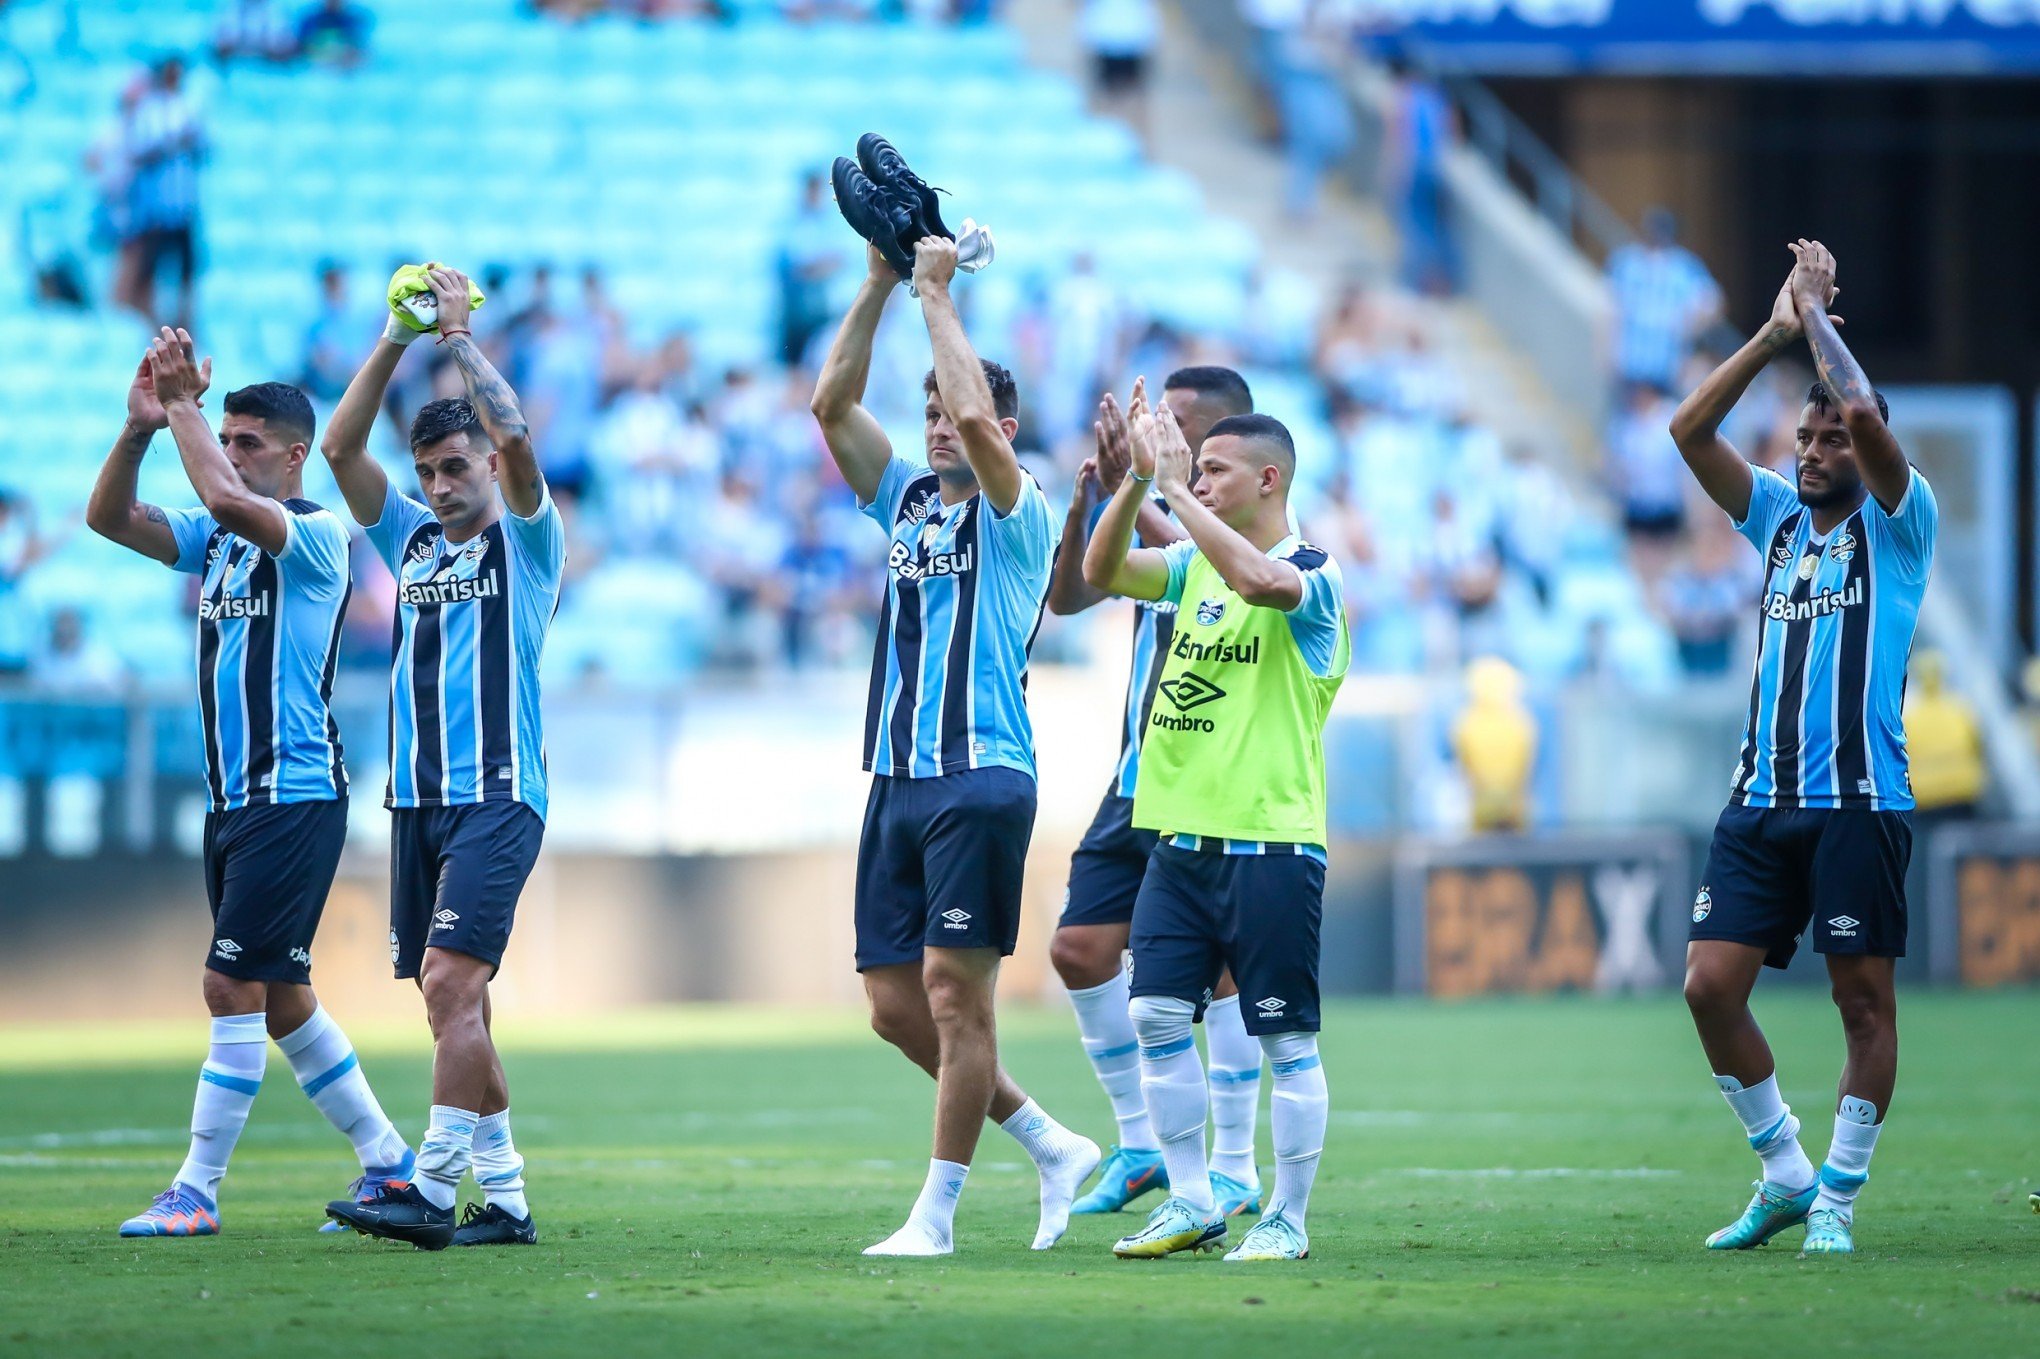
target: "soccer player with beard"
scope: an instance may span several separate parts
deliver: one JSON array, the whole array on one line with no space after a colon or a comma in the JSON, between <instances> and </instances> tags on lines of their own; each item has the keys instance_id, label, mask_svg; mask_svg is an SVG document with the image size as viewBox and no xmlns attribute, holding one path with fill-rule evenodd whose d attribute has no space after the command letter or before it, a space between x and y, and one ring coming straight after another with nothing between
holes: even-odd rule
<instances>
[{"instance_id":1,"label":"soccer player with beard","mask_svg":"<svg viewBox=\"0 0 2040 1359\"><path fill-rule=\"evenodd\" d=\"M171 1186L148 1210L121 1225L121 1236L198 1236L219 1231L218 1190L263 1078L268 1040L274 1037L305 1094L353 1144L363 1169L352 1193L363 1198L411 1175L413 1155L380 1108L347 1038L310 987L311 948L344 845L348 784L330 700L341 623L349 596L348 531L333 514L302 496L302 468L313 432L313 411L304 393L278 382L228 392L217 440L198 405L210 382L211 360L197 364L188 333L165 330L150 348L129 390L127 422L92 491L87 522L101 536L202 580L198 616L198 689L209 801L204 838L204 872L214 923L202 991L212 1017L210 1050L200 1073L187 1158ZM168 510L136 500L138 468L156 432L169 428L202 508Z\"/></svg>"},{"instance_id":2,"label":"soccer player with beard","mask_svg":"<svg viewBox=\"0 0 2040 1359\"><path fill-rule=\"evenodd\" d=\"M1141 741L1176 618L1173 603L1138 600L1119 763L1092 824L1073 856L1062 916L1051 944L1051 960L1070 994L1084 1048L1111 1104L1120 1135L1094 1186L1071 1210L1076 1213L1114 1213L1150 1190L1167 1190L1167 1171L1142 1098L1137 1043L1128 1009L1129 983L1123 963L1135 899L1157 836L1131 825ZM1204 1014L1214 1141L1211 1175L1219 1211L1226 1216L1259 1211L1260 1188L1253 1149L1262 1060L1261 1046L1244 1028L1236 986L1223 975ZM1059 615L1077 614L1109 596L1082 580L1082 558L1093 525L1127 473L1130 455L1125 417L1109 392L1101 400L1095 429L1099 453L1079 473L1049 591L1048 608ZM1164 383L1164 399L1176 415L1193 459L1212 425L1228 417L1253 413L1252 393L1237 371L1215 365L1177 369ZM1158 496L1141 509L1137 530L1140 545L1159 549L1185 537Z\"/></svg>"},{"instance_id":3,"label":"soccer player with beard","mask_svg":"<svg viewBox=\"0 0 2040 1359\"><path fill-rule=\"evenodd\" d=\"M1034 739L1023 688L1057 543L1054 512L1013 451L1019 398L1010 372L975 355L949 290L958 263L955 241L929 236L916 245L913 282L932 345L934 366L924 382L925 461L898 455L863 400L878 321L901 279L875 246L867 251L868 272L832 346L810 403L831 453L864 511L891 540L864 739L864 765L873 777L860 840L855 898L856 958L876 1031L937 1080L933 1154L923 1188L905 1225L865 1254L932 1256L953 1251L955 1209L987 1116L1022 1144L1040 1173L1040 1216L1033 1248L1047 1249L1063 1236L1076 1191L1101 1159L1097 1146L1048 1117L998 1066L994 998L999 966L1017 942L1023 870L1036 808Z\"/></svg>"},{"instance_id":4,"label":"soccer player with beard","mask_svg":"<svg viewBox=\"0 0 2040 1359\"><path fill-rule=\"evenodd\" d=\"M1762 1161L1762 1177L1742 1218L1707 1238L1712 1249L1749 1249L1804 1221L1803 1255L1853 1251L1853 1209L1892 1097L1896 1073L1895 959L1905 953L1912 806L1901 711L1909 650L1935 550L1938 516L1934 492L1907 459L1887 424L1888 408L1845 346L1827 309L1837 292L1835 258L1817 241L1792 244L1796 263L1762 329L1684 401L1671 430L1699 484L1764 558L1759 644L1749 712L1729 805L1720 817L1692 913L1685 994L1717 1083ZM1779 1094L1774 1057L1747 1003L1763 966L1785 967L1810 925L1814 949L1824 956L1847 1044L1832 1143L1817 1175L1798 1140L1800 1124ZM1718 434L1722 421L1763 367L1804 338L1819 372L1799 417L1795 484L1747 462Z\"/></svg>"},{"instance_id":5,"label":"soccer player with beard","mask_svg":"<svg viewBox=\"0 0 2040 1359\"><path fill-rule=\"evenodd\" d=\"M491 1034L490 986L508 943L518 897L539 853L548 801L539 676L542 647L557 604L567 551L563 523L542 475L516 396L471 338L469 280L457 271L436 266L426 275L438 306L436 330L462 376L468 396L427 403L413 420L409 440L423 502L399 493L366 449L376 412L405 347L418 337L395 318L342 399L322 447L351 511L398 582L387 805L392 809L391 945L396 976L418 981L434 1037L433 1103L414 1178L363 1203L334 1202L327 1212L359 1230L429 1248L534 1243L537 1238L511 1133L507 1080ZM456 1228L453 1210L460 1180L471 1167L487 1201Z\"/></svg>"}]
</instances>

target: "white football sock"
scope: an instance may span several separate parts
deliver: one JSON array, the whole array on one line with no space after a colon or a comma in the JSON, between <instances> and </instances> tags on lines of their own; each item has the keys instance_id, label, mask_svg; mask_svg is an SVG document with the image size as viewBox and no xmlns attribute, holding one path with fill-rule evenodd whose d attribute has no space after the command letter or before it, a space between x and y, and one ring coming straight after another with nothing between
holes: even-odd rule
<instances>
[{"instance_id":1,"label":"white football sock","mask_svg":"<svg viewBox=\"0 0 2040 1359\"><path fill-rule=\"evenodd\" d=\"M1255 1138L1262 1060L1262 1044L1245 1031L1239 995L1209 1001L1205 1012L1209 1089L1213 1135L1211 1169L1240 1183L1256 1187L1259 1183L1255 1155Z\"/></svg>"},{"instance_id":2,"label":"white football sock","mask_svg":"<svg viewBox=\"0 0 2040 1359\"><path fill-rule=\"evenodd\" d=\"M1314 1033L1289 1033L1263 1037L1260 1041L1268 1057L1273 1078L1271 1129L1276 1159L1275 1186L1266 1213L1281 1213L1300 1233L1305 1230L1307 1206L1324 1145L1328 1120L1328 1089L1318 1050L1318 1036Z\"/></svg>"},{"instance_id":3,"label":"white football sock","mask_svg":"<svg viewBox=\"0 0 2040 1359\"><path fill-rule=\"evenodd\" d=\"M1118 1145L1130 1150L1158 1150L1141 1091L1139 1046L1128 1011L1129 981L1123 970L1101 986L1069 991L1083 1045L1100 1083L1106 1092L1118 1126Z\"/></svg>"},{"instance_id":4,"label":"white football sock","mask_svg":"<svg viewBox=\"0 0 2040 1359\"><path fill-rule=\"evenodd\" d=\"M1216 1211L1206 1156L1207 1089L1190 1027L1195 1010L1193 1003L1173 997L1139 996L1130 1001L1131 1017L1141 1045L1142 1091L1170 1179L1170 1192L1208 1217Z\"/></svg>"},{"instance_id":5,"label":"white football sock","mask_svg":"<svg viewBox=\"0 0 2040 1359\"><path fill-rule=\"evenodd\" d=\"M529 1217L529 1207L524 1191L524 1161L514 1148L508 1109L478 1119L473 1144L472 1169L489 1205L501 1207L513 1217L522 1220Z\"/></svg>"},{"instance_id":6,"label":"white football sock","mask_svg":"<svg viewBox=\"0 0 2040 1359\"><path fill-rule=\"evenodd\" d=\"M1713 1077L1732 1110L1743 1124L1750 1144L1762 1161L1765 1180L1778 1188L1797 1193L1814 1184L1816 1174L1797 1137L1801 1126L1781 1097L1775 1073L1756 1085L1744 1088L1735 1078L1718 1074Z\"/></svg>"},{"instance_id":7,"label":"white football sock","mask_svg":"<svg viewBox=\"0 0 2040 1359\"><path fill-rule=\"evenodd\" d=\"M209 1051L202 1066L194 1104L189 1152L175 1180L200 1192L217 1204L220 1184L259 1089L266 1064L268 1038L265 1013L213 1017Z\"/></svg>"},{"instance_id":8,"label":"white football sock","mask_svg":"<svg viewBox=\"0 0 2040 1359\"><path fill-rule=\"evenodd\" d=\"M1870 1162L1881 1128L1876 1106L1858 1098L1846 1096L1841 1099L1835 1119L1833 1141L1819 1173L1820 1188L1814 1207L1836 1211L1846 1220L1852 1220L1854 1202L1867 1179Z\"/></svg>"},{"instance_id":9,"label":"white football sock","mask_svg":"<svg viewBox=\"0 0 2040 1359\"><path fill-rule=\"evenodd\" d=\"M357 1055L345 1034L321 1004L301 1027L276 1041L304 1093L335 1128L349 1139L364 1171L388 1171L401 1165L407 1146L382 1109L359 1066Z\"/></svg>"},{"instance_id":10,"label":"white football sock","mask_svg":"<svg viewBox=\"0 0 2040 1359\"><path fill-rule=\"evenodd\" d=\"M863 1253L868 1256L897 1255L939 1255L953 1251L953 1222L956 1206L970 1169L968 1165L933 1158L922 1189L906 1224L886 1240L867 1248Z\"/></svg>"},{"instance_id":11,"label":"white football sock","mask_svg":"<svg viewBox=\"0 0 2040 1359\"><path fill-rule=\"evenodd\" d=\"M1057 1123L1030 1098L999 1126L1018 1141L1038 1168L1040 1184L1040 1215L1032 1249L1043 1250L1053 1246L1066 1231L1071 1207L1079 1187L1101 1160L1097 1144Z\"/></svg>"},{"instance_id":12,"label":"white football sock","mask_svg":"<svg viewBox=\"0 0 2040 1359\"><path fill-rule=\"evenodd\" d=\"M414 1182L422 1195L436 1208L449 1209L455 1205L459 1183L472 1163L474 1135L480 1116L475 1112L436 1104L431 1106L429 1127L418 1150Z\"/></svg>"}]
</instances>

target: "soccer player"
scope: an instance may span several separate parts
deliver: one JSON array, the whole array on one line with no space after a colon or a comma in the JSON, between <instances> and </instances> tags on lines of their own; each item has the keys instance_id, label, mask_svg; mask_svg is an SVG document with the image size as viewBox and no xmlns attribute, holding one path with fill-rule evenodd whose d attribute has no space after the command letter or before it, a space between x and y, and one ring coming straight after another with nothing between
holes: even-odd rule
<instances>
[{"instance_id":1,"label":"soccer player","mask_svg":"<svg viewBox=\"0 0 2040 1359\"><path fill-rule=\"evenodd\" d=\"M539 679L541 651L558 599L567 550L562 520L542 475L517 398L471 338L468 278L437 267L427 275L438 304L438 337L462 375L468 397L432 401L416 414L408 438L424 502L399 494L366 449L376 411L412 332L395 319L343 397L321 446L354 516L398 581L388 805L392 810L391 942L396 976L418 981L434 1035L433 1106L412 1182L388 1186L370 1202L329 1204L329 1214L366 1232L424 1247L532 1244L537 1238L511 1133L507 1081L492 1038L489 988L509 940L517 900L539 852L548 800ZM457 1188L470 1165L487 1202L453 1225Z\"/></svg>"},{"instance_id":2,"label":"soccer player","mask_svg":"<svg viewBox=\"0 0 2040 1359\"><path fill-rule=\"evenodd\" d=\"M865 511L891 540L864 739L864 765L874 775L860 841L855 900L856 966L864 979L874 1030L937 1080L933 1155L924 1186L906 1223L866 1255L943 1255L953 1250L955 1208L988 1115L1023 1146L1040 1173L1040 1218L1032 1247L1046 1250L1063 1235L1076 1191L1101 1159L1097 1146L1048 1117L998 1066L994 1009L996 974L1017 940L1024 861L1036 808L1034 741L1024 696L1025 671L1056 548L1056 522L1045 496L1014 455L1018 394L1010 372L974 354L949 291L957 263L955 242L933 236L917 243L913 282L932 344L934 367L925 380L925 462L899 456L862 402L878 320L900 279L875 248L867 251L868 271L827 358L811 404L833 458Z\"/></svg>"},{"instance_id":3,"label":"soccer player","mask_svg":"<svg viewBox=\"0 0 2040 1359\"><path fill-rule=\"evenodd\" d=\"M1351 653L1339 573L1327 554L1292 533L1287 502L1296 471L1293 441L1281 422L1260 414L1221 419L1205 435L1193 489L1189 446L1167 404L1151 413L1138 383L1131 406L1132 467L1091 537L1084 576L1096 589L1178 605L1177 621L1147 723L1131 823L1160 835L1136 898L1130 936L1133 959L1130 1012L1140 1047L1143 1096L1168 1170L1171 1194L1140 1230L1114 1245L1122 1258L1215 1248L1228 1233L1214 1196L1205 1155L1206 1085L1190 1031L1225 969L1238 980L1246 1030L1258 1039L1271 1065L1275 1187L1266 1211L1227 1260L1302 1259L1309 1251L1305 1212L1327 1125L1328 1095L1319 1055L1319 940L1327 832L1322 730ZM1162 549L1132 546L1133 531L1150 486L1161 494L1189 537Z\"/></svg>"},{"instance_id":4,"label":"soccer player","mask_svg":"<svg viewBox=\"0 0 2040 1359\"><path fill-rule=\"evenodd\" d=\"M1791 245L1797 261L1761 330L1685 399L1670 428L1698 482L1763 557L1764 581L1751 705L1729 804L1720 817L1692 913L1685 994L1717 1083L1762 1161L1762 1177L1742 1218L1707 1238L1710 1249L1746 1249L1805 1221L1804 1254L1851 1252L1853 1212L1895 1085L1897 1050L1893 962L1905 952L1912 799L1901 714L1908 654L1935 547L1938 513L1933 490L1907 459L1887 425L1888 409L1844 344L1827 309L1836 291L1836 260L1818 241ZM1817 1175L1799 1143L1800 1123L1780 1096L1773 1054L1747 1003L1762 966L1786 966L1810 924L1814 949L1825 956L1847 1048L1831 1147ZM1819 372L1798 419L1796 485L1769 470L1751 467L1718 432L1724 418L1764 366L1804 338Z\"/></svg>"},{"instance_id":5,"label":"soccer player","mask_svg":"<svg viewBox=\"0 0 2040 1359\"><path fill-rule=\"evenodd\" d=\"M1175 621L1175 607L1163 601L1138 601L1118 767L1090 827L1073 857L1062 916L1051 945L1051 958L1071 997L1083 1046L1112 1106L1120 1134L1093 1187L1071 1210L1076 1213L1116 1212L1151 1189L1167 1189L1167 1172L1142 1099L1137 1044L1128 1010L1129 984L1123 964L1133 905L1157 836L1130 823L1141 739ZM1205 1015L1214 1142L1212 1178L1219 1209L1226 1216L1258 1211L1260 1192L1253 1148L1262 1059L1260 1044L1243 1027L1237 990L1229 974L1222 977ZM1059 615L1076 614L1108 597L1082 579L1083 552L1096 517L1126 475L1130 455L1124 416L1109 392L1100 401L1096 430L1098 454L1081 469L1051 581L1047 607ZM1176 415L1194 459L1211 425L1231 416L1253 413L1251 392L1241 375L1223 366L1179 368L1164 383L1164 398ZM1141 507L1136 533L1142 545L1159 549L1184 538L1158 498Z\"/></svg>"},{"instance_id":6,"label":"soccer player","mask_svg":"<svg viewBox=\"0 0 2040 1359\"><path fill-rule=\"evenodd\" d=\"M310 952L346 837L347 783L330 698L340 626L349 594L348 532L335 516L302 495L302 468L315 427L311 404L298 389L271 381L227 393L217 440L199 406L210 384L211 360L195 363L189 334L165 330L151 345L129 389L127 421L92 490L87 521L102 536L200 580L197 677L209 803L203 845L207 897L215 923L201 989L212 1018L210 1050L200 1072L187 1157L168 1190L119 1229L122 1236L200 1236L219 1231L219 1187L264 1075L268 1039L275 1038L304 1093L352 1144L362 1166L352 1194L366 1197L412 1173L413 1154L382 1111L343 1031L320 1004L310 984ZM155 434L168 427L203 509L165 509L136 500L137 472Z\"/></svg>"}]
</instances>

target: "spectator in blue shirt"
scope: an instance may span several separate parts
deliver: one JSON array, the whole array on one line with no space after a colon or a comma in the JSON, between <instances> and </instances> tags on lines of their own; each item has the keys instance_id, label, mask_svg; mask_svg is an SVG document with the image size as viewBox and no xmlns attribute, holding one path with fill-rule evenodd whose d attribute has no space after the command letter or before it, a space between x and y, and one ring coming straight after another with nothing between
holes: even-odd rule
<instances>
[{"instance_id":1,"label":"spectator in blue shirt","mask_svg":"<svg viewBox=\"0 0 2040 1359\"><path fill-rule=\"evenodd\" d=\"M313 61L351 68L360 64L367 54L369 34L374 19L366 10L345 0L324 0L321 4L307 10L298 20L297 41L299 52Z\"/></svg>"},{"instance_id":2,"label":"spectator in blue shirt","mask_svg":"<svg viewBox=\"0 0 2040 1359\"><path fill-rule=\"evenodd\" d=\"M1645 383L1672 390L1680 366L1697 337L1723 314L1721 289L1697 256L1677 243L1677 220L1667 208L1655 207L1646 214L1644 240L1613 252L1607 266L1607 279L1614 297L1616 330L1615 353L1616 375L1621 383Z\"/></svg>"}]
</instances>

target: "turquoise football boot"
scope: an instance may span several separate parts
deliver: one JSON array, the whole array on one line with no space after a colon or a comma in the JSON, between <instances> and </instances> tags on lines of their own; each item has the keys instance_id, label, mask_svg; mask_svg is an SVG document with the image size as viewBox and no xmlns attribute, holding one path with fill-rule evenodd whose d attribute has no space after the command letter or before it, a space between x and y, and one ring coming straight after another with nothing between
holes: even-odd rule
<instances>
[{"instance_id":1,"label":"turquoise football boot","mask_svg":"<svg viewBox=\"0 0 2040 1359\"><path fill-rule=\"evenodd\" d=\"M1288 1260L1302 1260L1309 1256L1308 1236L1289 1222L1279 1210L1263 1218L1250 1229L1238 1247L1223 1257L1228 1262Z\"/></svg>"},{"instance_id":2,"label":"turquoise football boot","mask_svg":"<svg viewBox=\"0 0 2040 1359\"><path fill-rule=\"evenodd\" d=\"M1152 1190L1169 1188L1167 1172L1159 1150L1133 1150L1113 1145L1099 1172L1099 1177L1092 1189L1073 1204L1071 1210L1072 1214L1100 1214L1120 1211L1134 1200Z\"/></svg>"},{"instance_id":3,"label":"turquoise football boot","mask_svg":"<svg viewBox=\"0 0 2040 1359\"><path fill-rule=\"evenodd\" d=\"M1707 1248L1717 1250L1742 1250L1760 1246L1783 1230L1806 1221L1818 1191L1817 1183L1795 1193L1784 1191L1763 1180L1756 1183L1756 1193L1736 1222L1711 1234L1706 1241Z\"/></svg>"},{"instance_id":4,"label":"turquoise football boot","mask_svg":"<svg viewBox=\"0 0 2040 1359\"><path fill-rule=\"evenodd\" d=\"M1259 1184L1247 1184L1213 1171L1209 1179L1220 1216L1229 1217L1258 1213L1261 1207Z\"/></svg>"},{"instance_id":5,"label":"turquoise football boot","mask_svg":"<svg viewBox=\"0 0 2040 1359\"><path fill-rule=\"evenodd\" d=\"M1834 1209L1814 1209L1807 1217L1807 1230L1800 1253L1802 1257L1810 1255L1850 1254L1854 1251L1851 1220Z\"/></svg>"},{"instance_id":6,"label":"turquoise football boot","mask_svg":"<svg viewBox=\"0 0 2040 1359\"><path fill-rule=\"evenodd\" d=\"M1227 1233L1226 1219L1216 1214L1204 1215L1184 1200L1172 1196L1155 1210L1142 1230L1119 1240L1113 1247L1114 1255L1125 1259L1152 1259L1183 1251L1200 1252L1215 1249L1222 1244Z\"/></svg>"}]
</instances>

